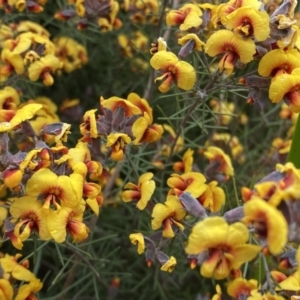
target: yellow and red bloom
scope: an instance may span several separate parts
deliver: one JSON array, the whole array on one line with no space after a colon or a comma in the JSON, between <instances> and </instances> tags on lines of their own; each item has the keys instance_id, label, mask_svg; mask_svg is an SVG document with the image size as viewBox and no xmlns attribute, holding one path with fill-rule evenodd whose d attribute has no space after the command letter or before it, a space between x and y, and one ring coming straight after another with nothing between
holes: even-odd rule
<instances>
[{"instance_id":1,"label":"yellow and red bloom","mask_svg":"<svg viewBox=\"0 0 300 300\"><path fill-rule=\"evenodd\" d=\"M140 97L138 94L134 93L130 93L127 97L127 101L139 108L142 114L146 119L148 124L149 125L153 123L153 111L148 102L146 99Z\"/></svg>"},{"instance_id":2,"label":"yellow and red bloom","mask_svg":"<svg viewBox=\"0 0 300 300\"><path fill-rule=\"evenodd\" d=\"M125 146L131 142L131 139L127 134L123 133L110 133L107 138L107 142L106 147L111 147L112 151L111 154L111 158L117 161L118 161L122 160L124 156Z\"/></svg>"},{"instance_id":3,"label":"yellow and red bloom","mask_svg":"<svg viewBox=\"0 0 300 300\"><path fill-rule=\"evenodd\" d=\"M36 34L42 36L50 38L50 34L44 27L37 23L27 20L23 21L22 21L17 24L16 31L20 33L23 32L31 32Z\"/></svg>"},{"instance_id":4,"label":"yellow and red bloom","mask_svg":"<svg viewBox=\"0 0 300 300\"><path fill-rule=\"evenodd\" d=\"M163 75L156 78L155 82L158 80L164 80L162 84L158 88L162 93L167 92L170 88L172 83L174 83L180 88L184 90L188 90L192 89L196 81L196 73L192 65L184 61L180 61L174 53L165 51L159 51L153 55L150 61L151 66L156 70L160 70L163 74Z\"/></svg>"},{"instance_id":5,"label":"yellow and red bloom","mask_svg":"<svg viewBox=\"0 0 300 300\"><path fill-rule=\"evenodd\" d=\"M145 248L145 243L144 236L140 233L134 233L136 234L131 234L129 235L130 241L133 243L131 244L137 245L137 250L138 254L142 254L144 252Z\"/></svg>"},{"instance_id":6,"label":"yellow and red bloom","mask_svg":"<svg viewBox=\"0 0 300 300\"><path fill-rule=\"evenodd\" d=\"M1 59L4 63L3 67L2 65L1 68L1 72L0 70L1 75L8 77L14 72L19 75L23 73L24 71L24 64L23 59L20 54L16 53L13 52L6 48L5 47L2 51L1 55Z\"/></svg>"},{"instance_id":7,"label":"yellow and red bloom","mask_svg":"<svg viewBox=\"0 0 300 300\"><path fill-rule=\"evenodd\" d=\"M88 236L89 229L83 222L83 212L84 210L81 205L73 208L63 207L59 210L54 211L50 210L47 216L47 223L48 229L52 237L56 243L61 243L65 241L68 233L72 238L74 242L80 242L86 239Z\"/></svg>"},{"instance_id":8,"label":"yellow and red bloom","mask_svg":"<svg viewBox=\"0 0 300 300\"><path fill-rule=\"evenodd\" d=\"M93 110L86 111L83 117L83 122L84 123L80 124L80 131L82 135L84 135L88 133L91 138L97 138L98 136L98 135L95 112L98 110L96 109L91 109Z\"/></svg>"},{"instance_id":9,"label":"yellow and red bloom","mask_svg":"<svg viewBox=\"0 0 300 300\"><path fill-rule=\"evenodd\" d=\"M132 127L132 133L135 138L136 139L132 142L135 144L144 143L148 142L149 143L155 142L161 139L162 135L164 132L163 126L159 124L152 124L148 125L145 118L144 117L140 117L140 118L136 120Z\"/></svg>"},{"instance_id":10,"label":"yellow and red bloom","mask_svg":"<svg viewBox=\"0 0 300 300\"><path fill-rule=\"evenodd\" d=\"M265 77L269 77L269 76L273 77L278 76L284 74L291 74L293 70L300 67L300 54L296 49L288 51L284 51L283 49L274 49L265 54L260 60L258 68L258 72L261 76Z\"/></svg>"},{"instance_id":11,"label":"yellow and red bloom","mask_svg":"<svg viewBox=\"0 0 300 300\"><path fill-rule=\"evenodd\" d=\"M232 13L237 9L241 7L251 7L257 10L261 7L261 3L257 0L230 0L226 3L222 3L217 7L212 8L213 14L211 20L214 26L216 27L220 20L221 22L222 23L223 19L228 15Z\"/></svg>"},{"instance_id":12,"label":"yellow and red bloom","mask_svg":"<svg viewBox=\"0 0 300 300\"><path fill-rule=\"evenodd\" d=\"M200 17L202 16L202 12L200 8L196 5L191 3L183 5L183 6L177 10L173 10L169 11L166 17L166 22L168 26L170 26L180 24L180 30L185 31L191 28L195 27L195 28L199 27L202 23L202 19Z\"/></svg>"},{"instance_id":13,"label":"yellow and red bloom","mask_svg":"<svg viewBox=\"0 0 300 300\"><path fill-rule=\"evenodd\" d=\"M276 271L271 271L271 273L274 279L279 283L278 287L276 287L276 291L284 290L287 291L299 291L300 289L300 275L299 271L295 272L292 274L288 276L280 272Z\"/></svg>"},{"instance_id":14,"label":"yellow and red bloom","mask_svg":"<svg viewBox=\"0 0 300 300\"><path fill-rule=\"evenodd\" d=\"M205 183L206 179L203 174L202 174L198 172L188 172L181 175L175 174L171 174L171 177L167 180L167 184L171 189L168 194L170 195L174 195L174 194L178 196L183 192L189 192L192 196L197 198L198 197L205 191L206 187Z\"/></svg>"},{"instance_id":15,"label":"yellow and red bloom","mask_svg":"<svg viewBox=\"0 0 300 300\"><path fill-rule=\"evenodd\" d=\"M186 251L187 254L200 254L206 251L208 255L208 257L203 263L201 267L201 275L208 278L213 277L218 280L224 279L229 275L231 270L240 268L242 264L253 259L262 248L256 245L246 244L249 238L249 233L247 227L243 224L239 222L229 225L222 217L211 217L205 219L194 226L190 235L189 236Z\"/></svg>"},{"instance_id":16,"label":"yellow and red bloom","mask_svg":"<svg viewBox=\"0 0 300 300\"><path fill-rule=\"evenodd\" d=\"M239 277L235 279L228 284L227 291L228 295L234 298L235 299L240 299L241 297L245 297L250 296L252 290L253 290L258 288L258 284L257 280L253 279L248 280L241 277Z\"/></svg>"},{"instance_id":17,"label":"yellow and red bloom","mask_svg":"<svg viewBox=\"0 0 300 300\"><path fill-rule=\"evenodd\" d=\"M165 38L160 37L158 38L156 43L151 43L151 47L150 52L151 55L154 55L156 52L161 51L167 50L167 42L163 39Z\"/></svg>"},{"instance_id":18,"label":"yellow and red bloom","mask_svg":"<svg viewBox=\"0 0 300 300\"><path fill-rule=\"evenodd\" d=\"M12 204L10 208L10 212L14 220L18 221L15 226L14 231L15 236L21 239L21 241L25 241L30 235L32 231L36 232L42 240L47 240L52 239L47 227L46 216L42 208L42 203L35 198L29 196L25 196L16 199Z\"/></svg>"},{"instance_id":19,"label":"yellow and red bloom","mask_svg":"<svg viewBox=\"0 0 300 300\"><path fill-rule=\"evenodd\" d=\"M255 44L253 40L249 39L243 39L235 35L232 31L226 30L219 30L210 36L205 46L205 51L209 56L214 57L219 54L223 54L223 56L219 63L219 69L222 73L224 69L227 75L229 75L233 72L234 66L238 59L241 63L246 64L253 60L253 56L256 52Z\"/></svg>"},{"instance_id":20,"label":"yellow and red bloom","mask_svg":"<svg viewBox=\"0 0 300 300\"><path fill-rule=\"evenodd\" d=\"M205 185L206 189L202 195L197 199L202 205L203 207L208 208L209 208L211 212L219 212L222 207L222 206L225 202L226 198L224 190L220 187L217 186L218 182L217 181L213 181Z\"/></svg>"},{"instance_id":21,"label":"yellow and red bloom","mask_svg":"<svg viewBox=\"0 0 300 300\"><path fill-rule=\"evenodd\" d=\"M155 189L155 181L151 179L153 178L153 173L149 172L144 174L140 177L138 181L138 185L136 185L130 182L125 185L124 189L129 189L127 190L122 192L122 198L124 202L137 201L136 203L136 207L141 210L145 209L149 200L150 200Z\"/></svg>"},{"instance_id":22,"label":"yellow and red bloom","mask_svg":"<svg viewBox=\"0 0 300 300\"><path fill-rule=\"evenodd\" d=\"M148 101L142 98L135 93L130 93L127 98L128 101L140 109L142 116L136 120L132 126L132 133L135 138L133 142L135 144L146 142L154 142L160 139L163 133L163 129L161 125L157 124L153 124L153 116L152 109L149 105Z\"/></svg>"},{"instance_id":23,"label":"yellow and red bloom","mask_svg":"<svg viewBox=\"0 0 300 300\"><path fill-rule=\"evenodd\" d=\"M0 298L4 300L12 300L13 298L14 291L12 286L10 282L8 280L4 279L0 279Z\"/></svg>"},{"instance_id":24,"label":"yellow and red bloom","mask_svg":"<svg viewBox=\"0 0 300 300\"><path fill-rule=\"evenodd\" d=\"M5 88L0 90L0 109L9 110L16 110L16 107L20 104L20 100L18 92L14 88L10 86L6 86Z\"/></svg>"},{"instance_id":25,"label":"yellow and red bloom","mask_svg":"<svg viewBox=\"0 0 300 300\"><path fill-rule=\"evenodd\" d=\"M265 11L259 11L252 7L240 7L233 12L229 14L221 20L224 26L225 25L227 29L232 30L239 35L244 38L250 38L254 37L258 41L262 41L266 40L269 36L270 32L269 19L269 14Z\"/></svg>"},{"instance_id":26,"label":"yellow and red bloom","mask_svg":"<svg viewBox=\"0 0 300 300\"><path fill-rule=\"evenodd\" d=\"M2 173L3 175L3 181L4 185L10 189L16 188L21 182L23 175L22 171L20 169L16 168L17 169L7 169Z\"/></svg>"},{"instance_id":27,"label":"yellow and red bloom","mask_svg":"<svg viewBox=\"0 0 300 300\"><path fill-rule=\"evenodd\" d=\"M34 278L27 284L25 284L20 287L16 296L15 300L33 300L37 299L34 295L34 294L42 289L43 285L43 283L39 280L41 279Z\"/></svg>"},{"instance_id":28,"label":"yellow and red bloom","mask_svg":"<svg viewBox=\"0 0 300 300\"><path fill-rule=\"evenodd\" d=\"M294 200L299 199L300 195L300 170L295 168L295 166L290 162L289 162L284 165L278 164L276 166L276 170L283 174L284 177L278 182L278 189L281 193L282 198L286 200Z\"/></svg>"},{"instance_id":29,"label":"yellow and red bloom","mask_svg":"<svg viewBox=\"0 0 300 300\"><path fill-rule=\"evenodd\" d=\"M83 187L83 179L82 175L76 174L74 173L69 176L63 175L59 176L50 170L45 168L37 170L28 181L26 185L26 191L27 195L41 199L41 197L44 201L43 207L49 210L50 204L52 204L59 208L59 205L66 207L74 207L78 205L82 199Z\"/></svg>"},{"instance_id":30,"label":"yellow and red bloom","mask_svg":"<svg viewBox=\"0 0 300 300\"><path fill-rule=\"evenodd\" d=\"M61 36L53 41L56 47L56 55L62 63L62 67L65 72L70 73L76 69L80 68L85 64L89 61L88 60L87 51L85 47L70 37Z\"/></svg>"},{"instance_id":31,"label":"yellow and red bloom","mask_svg":"<svg viewBox=\"0 0 300 300\"><path fill-rule=\"evenodd\" d=\"M208 150L203 153L203 154L210 162L211 163L216 163L218 164L217 169L217 171L225 174L228 176L233 176L234 174L234 169L233 169L230 157L226 154L225 154L223 150L217 147L211 146L206 149Z\"/></svg>"},{"instance_id":32,"label":"yellow and red bloom","mask_svg":"<svg viewBox=\"0 0 300 300\"><path fill-rule=\"evenodd\" d=\"M175 162L173 165L173 170L176 172L180 172L185 173L190 172L192 171L193 163L193 157L194 151L190 149L188 149L184 154L182 158L182 161L178 162Z\"/></svg>"},{"instance_id":33,"label":"yellow and red bloom","mask_svg":"<svg viewBox=\"0 0 300 300\"><path fill-rule=\"evenodd\" d=\"M114 96L108 99L104 99L102 96L100 99L100 106L104 108L112 110L113 112L117 109L121 108L125 110L124 111L126 117L135 115L142 114L141 109L131 102L132 101L127 100Z\"/></svg>"},{"instance_id":34,"label":"yellow and red bloom","mask_svg":"<svg viewBox=\"0 0 300 300\"><path fill-rule=\"evenodd\" d=\"M26 104L21 108L18 109L13 116L9 121L9 122L11 129L14 128L19 125L24 121L32 119L36 114L42 107L42 105L41 104L33 103L29 103L31 104Z\"/></svg>"},{"instance_id":35,"label":"yellow and red bloom","mask_svg":"<svg viewBox=\"0 0 300 300\"><path fill-rule=\"evenodd\" d=\"M265 201L257 197L253 197L250 201L247 201L244 205L244 215L243 222L247 224L253 224L255 231L259 238L266 242L269 249L272 254L278 254L282 251L286 244L288 239L288 226L286 221L284 217L281 212L271 205Z\"/></svg>"},{"instance_id":36,"label":"yellow and red bloom","mask_svg":"<svg viewBox=\"0 0 300 300\"><path fill-rule=\"evenodd\" d=\"M176 196L168 196L166 202L163 204L159 203L155 205L152 214L152 218L151 225L153 230L156 230L163 226L163 236L166 238L174 238L175 234L172 227L173 224L182 230L184 229L183 225L179 222L186 216L186 212Z\"/></svg>"},{"instance_id":37,"label":"yellow and red bloom","mask_svg":"<svg viewBox=\"0 0 300 300\"><path fill-rule=\"evenodd\" d=\"M186 44L190 41L192 40L193 42L193 49L196 49L198 51L202 51L204 49L205 43L201 41L197 35L193 33L189 33L178 39L178 44L182 45L182 46Z\"/></svg>"},{"instance_id":38,"label":"yellow and red bloom","mask_svg":"<svg viewBox=\"0 0 300 300\"><path fill-rule=\"evenodd\" d=\"M36 81L41 77L43 80L44 85L49 86L51 86L54 82L54 80L51 74L62 68L62 64L56 56L49 54L34 62L29 66L28 71L28 75L30 80L32 81Z\"/></svg>"},{"instance_id":39,"label":"yellow and red bloom","mask_svg":"<svg viewBox=\"0 0 300 300\"><path fill-rule=\"evenodd\" d=\"M29 282L35 278L34 274L30 271L28 270L29 264L28 260L26 260L22 262L18 262L18 261L22 255L20 254L16 254L15 256L11 256L5 253L4 257L0 257L0 263L3 271L3 278L10 279L16 279L16 280Z\"/></svg>"},{"instance_id":40,"label":"yellow and red bloom","mask_svg":"<svg viewBox=\"0 0 300 300\"><path fill-rule=\"evenodd\" d=\"M277 103L283 100L288 104L293 112L298 113L300 112L300 68L295 68L291 74L284 74L275 77L270 86L269 93L269 98L273 103Z\"/></svg>"}]
</instances>

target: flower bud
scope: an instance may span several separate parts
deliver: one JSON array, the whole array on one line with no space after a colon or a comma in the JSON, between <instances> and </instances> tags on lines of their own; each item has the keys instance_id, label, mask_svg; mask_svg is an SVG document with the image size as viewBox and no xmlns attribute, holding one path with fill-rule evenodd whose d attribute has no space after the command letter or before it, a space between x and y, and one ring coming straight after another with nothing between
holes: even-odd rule
<instances>
[{"instance_id":1,"label":"flower bud","mask_svg":"<svg viewBox=\"0 0 300 300\"><path fill-rule=\"evenodd\" d=\"M183 206L189 214L199 218L206 218L207 216L206 211L202 205L189 193L188 192L184 192L179 196L179 200Z\"/></svg>"}]
</instances>

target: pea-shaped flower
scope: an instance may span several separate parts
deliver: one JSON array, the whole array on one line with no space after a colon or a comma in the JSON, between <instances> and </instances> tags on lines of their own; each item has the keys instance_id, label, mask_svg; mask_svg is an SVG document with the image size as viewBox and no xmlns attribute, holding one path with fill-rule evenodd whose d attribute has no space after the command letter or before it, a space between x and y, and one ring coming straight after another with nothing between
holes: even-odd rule
<instances>
[{"instance_id":1,"label":"pea-shaped flower","mask_svg":"<svg viewBox=\"0 0 300 300\"><path fill-rule=\"evenodd\" d=\"M184 90L188 90L192 89L196 81L196 73L192 65L184 61L180 61L174 53L165 51L159 51L153 55L150 61L151 66L156 70L160 70L163 74L155 79L155 82L159 80L159 81L163 80L162 84L157 88L163 93L167 92L170 88L172 83L176 84L180 88Z\"/></svg>"}]
</instances>

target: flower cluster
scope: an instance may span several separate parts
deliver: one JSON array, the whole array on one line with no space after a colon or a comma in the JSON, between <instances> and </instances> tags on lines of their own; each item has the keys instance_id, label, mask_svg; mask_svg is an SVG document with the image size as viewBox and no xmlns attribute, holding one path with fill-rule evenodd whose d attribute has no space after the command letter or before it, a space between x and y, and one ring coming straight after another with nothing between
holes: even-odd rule
<instances>
[{"instance_id":1,"label":"flower cluster","mask_svg":"<svg viewBox=\"0 0 300 300\"><path fill-rule=\"evenodd\" d=\"M81 45L68 37L61 37L52 42L48 31L38 24L30 21L23 21L16 24L12 23L9 27L5 25L1 25L3 38L1 40L1 58L0 62L1 66L0 79L1 83L7 81L9 78L18 76L27 77L32 81L36 81L41 79L44 85L49 86L54 83L53 75L62 71L62 69L68 72L80 67L87 62L87 56L86 49Z\"/></svg>"},{"instance_id":2,"label":"flower cluster","mask_svg":"<svg viewBox=\"0 0 300 300\"><path fill-rule=\"evenodd\" d=\"M153 279L154 286L152 299L169 298L165 290L178 285L178 298L194 299L196 289L197 299L278 300L289 298L296 300L300 290L300 220L299 216L300 182L300 53L300 14L296 12L297 0L232 0L210 3L145 0L73 0L57 1L35 0L0 0L1 19L0 39L0 224L3 234L0 246L21 250L26 258L20 261L21 253L14 256L0 254L0 298L22 300L36 299L43 285L47 291L63 289L59 298L64 298L69 291L75 297L91 297L90 282L94 287L94 297L104 294L110 299L117 298L119 288L130 288L136 293L143 289L141 299L148 296L147 282ZM148 267L158 267L164 274L152 272L130 255L129 240L144 258ZM62 266L48 264L48 256L56 265L56 252ZM29 271L29 257L35 263L34 272ZM145 279L135 282L143 270L146 274ZM191 276L202 277L199 285ZM185 289L186 281L195 287ZM79 265L84 271L76 273ZM99 269L107 269L101 275Z\"/></svg>"},{"instance_id":3,"label":"flower cluster","mask_svg":"<svg viewBox=\"0 0 300 300\"><path fill-rule=\"evenodd\" d=\"M34 294L41 290L44 284L29 270L29 261L26 259L21 260L23 261L18 262L22 256L21 254L16 254L15 256L11 256L7 254L2 254L0 259L1 269L2 272L0 281L1 283L0 293L1 299L10 300L14 299L18 300L27 299L37 299Z\"/></svg>"},{"instance_id":4,"label":"flower cluster","mask_svg":"<svg viewBox=\"0 0 300 300\"><path fill-rule=\"evenodd\" d=\"M20 106L20 101L17 91L11 87L6 87L2 92L1 155L1 169L4 188L19 195L10 199L11 204L9 208L10 218L6 220L4 225L5 237L10 239L16 248L21 249L24 241L34 233L41 239L45 241L51 239L58 243L65 242L68 233L74 241L81 241L87 238L89 230L83 222L84 213L87 208L93 210L98 216L99 206L103 202L101 191L103 180L103 166L98 160L106 162L109 157L118 161L123 158L126 145L131 144L135 145L157 141L161 136L163 130L161 126L153 123L152 110L145 99L140 98L137 94L131 93L127 100L115 97L105 100L101 98L101 107L103 114L96 118L95 110L87 111L83 117L83 122L80 126L82 138L73 149L64 146L71 128L70 124L60 122L53 109L51 118L51 102L43 99ZM22 150L16 153L10 152L9 141L14 141ZM138 188L128 184L127 188L141 189L144 194L142 185L144 178ZM106 141L106 150L101 150L101 141ZM142 210L148 200L144 199L139 206ZM42 117L45 113L46 120Z\"/></svg>"}]
</instances>

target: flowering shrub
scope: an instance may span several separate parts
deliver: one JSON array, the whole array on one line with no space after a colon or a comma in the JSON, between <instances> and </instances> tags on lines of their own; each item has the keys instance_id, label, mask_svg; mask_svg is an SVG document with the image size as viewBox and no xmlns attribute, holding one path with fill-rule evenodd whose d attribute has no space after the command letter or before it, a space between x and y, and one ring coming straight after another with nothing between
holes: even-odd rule
<instances>
[{"instance_id":1,"label":"flowering shrub","mask_svg":"<svg viewBox=\"0 0 300 300\"><path fill-rule=\"evenodd\" d=\"M236 299L263 300L298 299L300 291L300 205L300 117L300 24L296 1L229 0L223 3L210 3L149 0L70 0L66 1L28 0L2 0L0 4L0 224L2 232L0 259L0 300L64 299Z\"/></svg>"}]
</instances>

